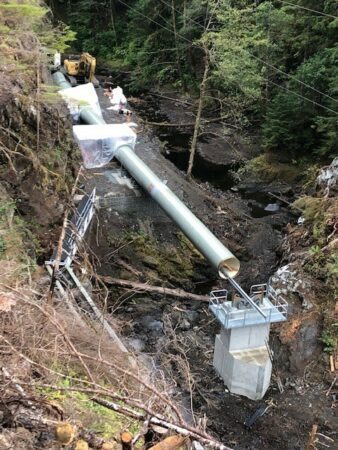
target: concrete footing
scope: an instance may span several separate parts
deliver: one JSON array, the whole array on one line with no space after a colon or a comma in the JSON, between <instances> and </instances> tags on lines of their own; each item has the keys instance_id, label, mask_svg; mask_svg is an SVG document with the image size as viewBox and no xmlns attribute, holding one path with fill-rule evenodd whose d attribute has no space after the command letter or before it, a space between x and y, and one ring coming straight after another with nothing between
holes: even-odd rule
<instances>
[{"instance_id":1,"label":"concrete footing","mask_svg":"<svg viewBox=\"0 0 338 450\"><path fill-rule=\"evenodd\" d=\"M254 400L262 399L269 386L271 376L272 366L266 344L269 336L270 324L266 324L236 329L222 329L221 333L216 336L214 358L213 364L218 374L223 380L231 393L242 395Z\"/></svg>"}]
</instances>

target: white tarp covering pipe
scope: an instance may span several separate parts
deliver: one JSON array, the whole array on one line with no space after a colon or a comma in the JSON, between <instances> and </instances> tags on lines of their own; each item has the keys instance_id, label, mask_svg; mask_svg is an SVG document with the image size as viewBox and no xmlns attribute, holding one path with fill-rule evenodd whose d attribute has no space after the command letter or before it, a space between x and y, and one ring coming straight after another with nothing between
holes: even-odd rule
<instances>
[{"instance_id":1,"label":"white tarp covering pipe","mask_svg":"<svg viewBox=\"0 0 338 450\"><path fill-rule=\"evenodd\" d=\"M231 278L237 275L240 265L238 260L210 231L147 166L133 151L133 145L123 143L123 145L118 146L112 141L110 125L106 125L107 128L96 128L107 134L99 134L96 139L101 142L101 151L108 155L109 151L122 164L129 173L151 196L173 220L216 270L221 278ZM93 100L93 107L89 107L87 102L86 108L81 109L80 114L81 120L90 125L104 125L105 123L100 110L99 114L96 108L98 101L94 88L92 90L96 97L96 101ZM53 73L53 78L56 84L65 88L67 83L64 77L58 71L57 75ZM125 137L120 136L119 139L131 139L131 131L129 127L124 128ZM71 91L78 89L78 87L64 90L67 98L73 98ZM83 137L89 136L94 137L83 130ZM76 94L77 100L81 100L81 96ZM86 93L83 100L88 101ZM89 142L94 139L88 139ZM109 150L107 147L113 147Z\"/></svg>"},{"instance_id":2,"label":"white tarp covering pipe","mask_svg":"<svg viewBox=\"0 0 338 450\"><path fill-rule=\"evenodd\" d=\"M113 158L118 148L124 145L128 145L133 149L136 142L136 135L127 124L106 124L102 125L75 125L73 128L73 132L75 139L79 146L83 159L84 167L88 169L97 168L101 167L109 163Z\"/></svg>"},{"instance_id":3,"label":"white tarp covering pipe","mask_svg":"<svg viewBox=\"0 0 338 450\"><path fill-rule=\"evenodd\" d=\"M102 117L101 109L97 95L94 87L92 83L88 83L86 84L80 85L73 88L62 89L59 93L63 98L67 104L67 105L74 120L79 120L81 110L85 108L89 108L96 114L101 117Z\"/></svg>"}]
</instances>

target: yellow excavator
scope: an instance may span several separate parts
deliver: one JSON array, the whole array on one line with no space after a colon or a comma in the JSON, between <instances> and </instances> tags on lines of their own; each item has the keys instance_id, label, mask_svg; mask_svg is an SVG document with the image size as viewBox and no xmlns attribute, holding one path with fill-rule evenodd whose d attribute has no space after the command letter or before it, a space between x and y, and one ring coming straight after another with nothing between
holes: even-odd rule
<instances>
[{"instance_id":1,"label":"yellow excavator","mask_svg":"<svg viewBox=\"0 0 338 450\"><path fill-rule=\"evenodd\" d=\"M99 87L99 81L95 78L96 63L96 59L88 53L83 53L80 55L69 55L64 59L63 66L61 70L64 74L73 87L79 84L91 82L93 83L94 87Z\"/></svg>"}]
</instances>

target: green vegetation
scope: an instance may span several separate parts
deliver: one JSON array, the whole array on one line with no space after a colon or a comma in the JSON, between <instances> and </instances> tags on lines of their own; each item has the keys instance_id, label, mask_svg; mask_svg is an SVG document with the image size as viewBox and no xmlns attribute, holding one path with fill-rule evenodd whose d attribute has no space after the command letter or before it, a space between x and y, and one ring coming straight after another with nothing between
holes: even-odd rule
<instances>
[{"instance_id":1,"label":"green vegetation","mask_svg":"<svg viewBox=\"0 0 338 450\"><path fill-rule=\"evenodd\" d=\"M38 39L40 46L41 57L49 52L51 53L57 50L61 51L65 51L69 43L75 39L75 33L71 31L69 26L65 25L60 22L56 24L52 24L50 20L50 11L41 0L32 0L19 2L15 0L7 0L0 4L0 18L1 26L0 30L1 44L1 50L4 55L8 49L8 56L11 62L16 58L11 58L14 53L9 51L9 47L14 44L17 44L23 34L25 34L26 40L25 47L21 51L20 57L15 59L21 63L26 62L28 65L31 61L31 53L35 53L35 59L37 57L34 40ZM32 42L27 41L27 32L36 37Z\"/></svg>"},{"instance_id":2,"label":"green vegetation","mask_svg":"<svg viewBox=\"0 0 338 450\"><path fill-rule=\"evenodd\" d=\"M127 82L131 90L138 90L169 83L177 89L196 90L202 78L205 52L208 56L210 67L205 105L213 110L218 109L241 128L252 125L261 126L265 148L289 160L311 155L315 157L329 157L338 153L337 135L338 129L337 113L338 51L336 39L338 24L337 1L293 0L292 4L269 0L254 2L250 0L91 0L53 1L55 13L68 22L77 34L77 46L79 50L88 51L100 58L106 66L120 69L127 68L132 71Z\"/></svg>"},{"instance_id":3,"label":"green vegetation","mask_svg":"<svg viewBox=\"0 0 338 450\"><path fill-rule=\"evenodd\" d=\"M134 436L140 430L140 426L139 422L128 418L93 402L85 392L80 392L76 391L76 386L72 386L70 378L64 378L57 383L60 390L45 388L39 388L39 392L50 400L56 401L61 405L64 410L70 414L73 420L78 420L85 429L93 433L98 433L102 437L106 439L115 439L123 429L127 428ZM77 376L78 374L71 370L69 376Z\"/></svg>"},{"instance_id":4,"label":"green vegetation","mask_svg":"<svg viewBox=\"0 0 338 450\"><path fill-rule=\"evenodd\" d=\"M8 283L14 280L24 280L34 272L36 265L30 255L35 254L39 249L37 241L32 233L28 230L27 226L21 218L17 216L15 205L4 191L0 188L0 264L1 282Z\"/></svg>"},{"instance_id":5,"label":"green vegetation","mask_svg":"<svg viewBox=\"0 0 338 450\"><path fill-rule=\"evenodd\" d=\"M338 324L336 321L326 328L322 335L320 340L324 345L324 351L328 353L332 353L336 351L338 347Z\"/></svg>"}]
</instances>

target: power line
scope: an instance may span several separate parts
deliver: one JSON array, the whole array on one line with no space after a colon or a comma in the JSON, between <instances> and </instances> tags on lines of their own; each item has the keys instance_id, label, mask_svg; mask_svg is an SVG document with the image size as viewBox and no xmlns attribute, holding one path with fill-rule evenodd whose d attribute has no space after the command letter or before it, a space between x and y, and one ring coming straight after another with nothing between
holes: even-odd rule
<instances>
[{"instance_id":1,"label":"power line","mask_svg":"<svg viewBox=\"0 0 338 450\"><path fill-rule=\"evenodd\" d=\"M249 52L250 54L253 58L258 60L264 64L285 75L291 79L299 83L316 92L320 94L337 103L338 103L338 100L334 98L329 95L324 93L321 91L302 81L282 70L277 67L266 61L265 61Z\"/></svg>"},{"instance_id":2,"label":"power line","mask_svg":"<svg viewBox=\"0 0 338 450\"><path fill-rule=\"evenodd\" d=\"M285 4L298 8L309 11L309 12L313 12L317 14L332 18L337 19L338 17L338 16L336 16L329 14L316 10L300 5L296 4L283 0L276 0L278 1Z\"/></svg>"},{"instance_id":3,"label":"power line","mask_svg":"<svg viewBox=\"0 0 338 450\"><path fill-rule=\"evenodd\" d=\"M331 100L337 103L338 103L338 100L335 99L329 95L300 80L275 66L272 64L258 57L257 57L250 52L248 50L248 52L253 58L258 60L264 64L283 74L293 80L299 83ZM162 3L175 10L176 12L180 13L179 9L174 8L164 0L160 0ZM191 18L187 19L192 22L193 22L204 30L204 28L200 23L195 20ZM284 1L282 0L277 0L280 1Z\"/></svg>"},{"instance_id":4,"label":"power line","mask_svg":"<svg viewBox=\"0 0 338 450\"><path fill-rule=\"evenodd\" d=\"M315 101L293 91L268 79L262 78L266 81L272 84L297 96L305 100L322 108L335 114L338 114L338 112L335 111ZM124 5L138 14L156 24L160 27L170 32L174 35L175 35L174 30L168 28L164 26L140 12L136 10L121 0L116 0L120 3ZM175 34L182 39L183 39L192 45L196 45L191 41L183 36L179 34ZM323 93L322 93L320 94L327 95ZM296 79L299 83L300 81ZM175 11L179 12L178 10ZM201 26L200 23L199 26Z\"/></svg>"},{"instance_id":5,"label":"power line","mask_svg":"<svg viewBox=\"0 0 338 450\"><path fill-rule=\"evenodd\" d=\"M284 86L278 84L268 79L263 79L266 81L276 86L293 94L316 105L325 109L333 113L338 115L338 112L331 109L313 100L303 96L300 94L289 89Z\"/></svg>"},{"instance_id":6,"label":"power line","mask_svg":"<svg viewBox=\"0 0 338 450\"><path fill-rule=\"evenodd\" d=\"M162 25L156 21L152 19L148 16L144 14L127 4L121 0L117 0L117 1L136 13L152 22L153 23L157 24L160 27L174 34L175 36L173 29L170 29ZM176 34L176 36L177 36L191 44L191 45L196 46L193 42L181 35L180 34Z\"/></svg>"}]
</instances>

